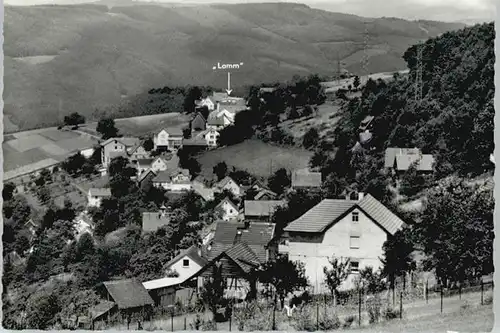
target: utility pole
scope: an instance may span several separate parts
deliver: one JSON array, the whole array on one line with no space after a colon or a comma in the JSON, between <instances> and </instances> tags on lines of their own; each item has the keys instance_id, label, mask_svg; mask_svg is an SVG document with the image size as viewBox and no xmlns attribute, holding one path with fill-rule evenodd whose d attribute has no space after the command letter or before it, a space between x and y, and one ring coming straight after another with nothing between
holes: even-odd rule
<instances>
[{"instance_id":1,"label":"utility pole","mask_svg":"<svg viewBox=\"0 0 500 333\"><path fill-rule=\"evenodd\" d=\"M364 21L364 42L363 51L364 51L362 63L363 71L365 75L368 75L369 74L368 69L368 49L369 37L368 22Z\"/></svg>"},{"instance_id":2,"label":"utility pole","mask_svg":"<svg viewBox=\"0 0 500 333\"><path fill-rule=\"evenodd\" d=\"M422 65L423 52L425 45L421 42L419 42L417 46L417 50L416 59L417 63L416 64L415 88L415 100L418 106L419 105L420 105L422 100L423 88L422 74L423 72L423 63Z\"/></svg>"}]
</instances>

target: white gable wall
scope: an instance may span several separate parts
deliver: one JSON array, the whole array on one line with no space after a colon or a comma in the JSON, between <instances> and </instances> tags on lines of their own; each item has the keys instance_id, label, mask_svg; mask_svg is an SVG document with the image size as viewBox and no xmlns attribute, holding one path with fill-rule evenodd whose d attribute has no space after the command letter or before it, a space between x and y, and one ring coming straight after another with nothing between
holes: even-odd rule
<instances>
[{"instance_id":1,"label":"white gable wall","mask_svg":"<svg viewBox=\"0 0 500 333\"><path fill-rule=\"evenodd\" d=\"M312 287L319 288L319 292L328 292L327 286L324 283L323 266L329 267L328 258L334 256L338 258L347 258L359 260L359 270L371 265L375 271L383 266L380 260L383 256L382 246L387 239L387 233L360 210L356 209L353 212L358 212L359 222L356 223L352 221L352 212L344 217L325 232L322 239L318 238L309 241L292 236L286 248L290 260L295 261L300 261L304 263L306 272ZM342 289L348 289L353 287L352 279L358 274L353 273L342 287ZM351 236L359 235L359 239L353 241L360 245L358 249L351 248Z\"/></svg>"},{"instance_id":2,"label":"white gable wall","mask_svg":"<svg viewBox=\"0 0 500 333\"><path fill-rule=\"evenodd\" d=\"M157 158L152 164L151 169L156 172L163 171L167 170L167 165L163 159L159 158Z\"/></svg>"},{"instance_id":3,"label":"white gable wall","mask_svg":"<svg viewBox=\"0 0 500 333\"><path fill-rule=\"evenodd\" d=\"M222 205L220 206L222 209L224 213L223 214L223 220L227 221L232 219L236 218L239 214L238 210L233 207L234 206L229 203L230 202L224 201Z\"/></svg>"},{"instance_id":4,"label":"white gable wall","mask_svg":"<svg viewBox=\"0 0 500 333\"><path fill-rule=\"evenodd\" d=\"M233 181L231 180L221 189L224 190L228 190L232 192L235 196L240 196L241 194L241 190L239 186Z\"/></svg>"},{"instance_id":5,"label":"white gable wall","mask_svg":"<svg viewBox=\"0 0 500 333\"><path fill-rule=\"evenodd\" d=\"M199 271L199 270L203 267L199 265L187 255L184 255L180 260L176 262L167 269L175 270L178 273L180 278L188 278L190 277ZM187 260L188 265L184 267L184 260Z\"/></svg>"}]
</instances>

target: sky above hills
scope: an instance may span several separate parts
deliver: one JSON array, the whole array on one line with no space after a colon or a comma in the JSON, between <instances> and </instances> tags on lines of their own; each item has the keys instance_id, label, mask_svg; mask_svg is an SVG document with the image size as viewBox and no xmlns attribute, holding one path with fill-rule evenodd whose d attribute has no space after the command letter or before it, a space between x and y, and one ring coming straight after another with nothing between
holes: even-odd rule
<instances>
[{"instance_id":1,"label":"sky above hills","mask_svg":"<svg viewBox=\"0 0 500 333\"><path fill-rule=\"evenodd\" d=\"M138 0L146 2L155 2L187 4L228 3L247 3L270 2L297 2L304 3L312 7L337 12L348 13L362 16L373 17L397 17L407 19L424 19L455 22L453 21L460 21L466 23L473 23L491 21L495 19L495 2L498 0L290 0L286 1L280 0L271 0L267 1L263 0ZM65 4L72 4L94 2L93 0L5 0L4 4L11 5ZM114 4L121 1L114 0ZM123 0L128 2L131 0Z\"/></svg>"}]
</instances>

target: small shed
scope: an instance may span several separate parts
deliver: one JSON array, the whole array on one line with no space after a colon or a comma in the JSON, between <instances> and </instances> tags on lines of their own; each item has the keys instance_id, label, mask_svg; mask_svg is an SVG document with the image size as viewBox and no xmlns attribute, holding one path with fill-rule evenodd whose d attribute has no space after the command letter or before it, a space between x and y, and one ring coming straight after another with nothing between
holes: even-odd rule
<instances>
[{"instance_id":1,"label":"small shed","mask_svg":"<svg viewBox=\"0 0 500 333\"><path fill-rule=\"evenodd\" d=\"M151 312L154 302L146 289L140 282L134 279L124 279L126 280L108 281L103 283L106 299L109 302L113 302L116 304L119 317L120 320L125 320L129 326L133 316L144 320L148 318Z\"/></svg>"}]
</instances>

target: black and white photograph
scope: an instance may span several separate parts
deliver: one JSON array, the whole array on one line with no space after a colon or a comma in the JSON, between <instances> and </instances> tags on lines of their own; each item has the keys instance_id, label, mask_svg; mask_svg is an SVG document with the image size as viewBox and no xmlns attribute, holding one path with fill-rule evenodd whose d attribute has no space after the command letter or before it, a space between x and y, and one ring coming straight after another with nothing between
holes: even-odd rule
<instances>
[{"instance_id":1,"label":"black and white photograph","mask_svg":"<svg viewBox=\"0 0 500 333\"><path fill-rule=\"evenodd\" d=\"M491 332L494 327L494 311L495 35L496 0L4 0L3 47L2 327L7 330L183 331L380 332L444 333Z\"/></svg>"}]
</instances>

